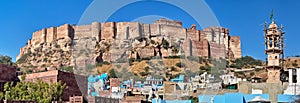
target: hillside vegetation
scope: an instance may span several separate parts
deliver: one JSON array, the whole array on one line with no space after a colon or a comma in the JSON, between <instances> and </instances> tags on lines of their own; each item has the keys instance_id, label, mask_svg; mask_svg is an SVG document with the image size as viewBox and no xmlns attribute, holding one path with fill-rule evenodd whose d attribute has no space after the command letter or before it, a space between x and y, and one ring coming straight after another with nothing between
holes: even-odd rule
<instances>
[{"instance_id":1,"label":"hillside vegetation","mask_svg":"<svg viewBox=\"0 0 300 103\"><path fill-rule=\"evenodd\" d=\"M122 63L108 63L98 64L96 68L99 74L104 73L109 73L109 75L114 75L121 78L125 79L129 79L130 77L139 80L145 80L145 78L149 75L150 75L155 78L162 78L166 80L171 80L169 79L174 78L181 74L183 74L187 77L189 77L204 73L204 72L213 73L218 73L226 68L226 61L223 59L219 60L215 59L210 59L199 57L191 57L173 56L169 56L171 57L157 58L145 59L141 60L129 59L128 62Z\"/></svg>"}]
</instances>

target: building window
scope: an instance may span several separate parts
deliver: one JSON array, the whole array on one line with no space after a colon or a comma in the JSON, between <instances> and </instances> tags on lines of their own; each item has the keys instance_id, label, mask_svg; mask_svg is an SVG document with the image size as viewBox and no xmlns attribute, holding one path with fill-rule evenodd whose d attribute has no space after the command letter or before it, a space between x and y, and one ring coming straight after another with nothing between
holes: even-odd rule
<instances>
[{"instance_id":1,"label":"building window","mask_svg":"<svg viewBox=\"0 0 300 103\"><path fill-rule=\"evenodd\" d=\"M292 72L292 81L293 83L297 83L297 76L296 69L293 69Z\"/></svg>"}]
</instances>

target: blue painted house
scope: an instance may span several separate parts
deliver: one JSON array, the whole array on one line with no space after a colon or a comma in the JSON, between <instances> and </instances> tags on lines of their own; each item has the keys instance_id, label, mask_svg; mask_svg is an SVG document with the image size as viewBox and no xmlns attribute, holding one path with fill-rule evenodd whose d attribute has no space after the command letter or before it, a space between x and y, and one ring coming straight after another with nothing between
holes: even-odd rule
<instances>
[{"instance_id":1,"label":"blue painted house","mask_svg":"<svg viewBox=\"0 0 300 103\"><path fill-rule=\"evenodd\" d=\"M235 93L227 93L223 95L199 95L198 97L199 103L203 102L206 103L245 103L249 102L254 99L254 98L259 97L267 101L269 101L269 94L251 94Z\"/></svg>"}]
</instances>

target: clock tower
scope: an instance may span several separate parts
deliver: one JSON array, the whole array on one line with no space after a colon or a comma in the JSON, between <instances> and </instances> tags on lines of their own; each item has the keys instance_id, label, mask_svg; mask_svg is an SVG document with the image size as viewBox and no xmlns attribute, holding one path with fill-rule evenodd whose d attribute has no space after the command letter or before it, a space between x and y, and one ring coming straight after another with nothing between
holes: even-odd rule
<instances>
[{"instance_id":1,"label":"clock tower","mask_svg":"<svg viewBox=\"0 0 300 103\"><path fill-rule=\"evenodd\" d=\"M267 82L272 83L276 82L280 82L280 72L283 68L284 48L284 32L282 31L283 27L278 27L274 20L273 19L271 23L267 28L267 23L265 23L264 31L265 43L265 52L267 56L267 58L266 68L268 72L268 77Z\"/></svg>"}]
</instances>

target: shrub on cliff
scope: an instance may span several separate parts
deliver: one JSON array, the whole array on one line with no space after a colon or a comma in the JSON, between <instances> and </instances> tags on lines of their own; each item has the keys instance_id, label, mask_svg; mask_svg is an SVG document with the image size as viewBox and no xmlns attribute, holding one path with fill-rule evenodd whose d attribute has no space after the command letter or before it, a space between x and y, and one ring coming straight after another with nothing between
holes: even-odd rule
<instances>
[{"instance_id":1,"label":"shrub on cliff","mask_svg":"<svg viewBox=\"0 0 300 103\"><path fill-rule=\"evenodd\" d=\"M130 66L132 66L134 61L136 60L134 58L130 58L128 61Z\"/></svg>"},{"instance_id":2,"label":"shrub on cliff","mask_svg":"<svg viewBox=\"0 0 300 103\"><path fill-rule=\"evenodd\" d=\"M100 67L104 65L109 65L110 63L106 61L101 62L97 63L96 62L96 67Z\"/></svg>"},{"instance_id":3,"label":"shrub on cliff","mask_svg":"<svg viewBox=\"0 0 300 103\"><path fill-rule=\"evenodd\" d=\"M242 68L248 66L253 66L251 67L256 66L261 66L262 65L262 61L260 60L256 60L252 57L250 56L246 56L235 60L230 66L230 67L235 68Z\"/></svg>"},{"instance_id":4,"label":"shrub on cliff","mask_svg":"<svg viewBox=\"0 0 300 103\"><path fill-rule=\"evenodd\" d=\"M178 71L173 65L171 68L171 71L173 71L177 72Z\"/></svg>"},{"instance_id":5,"label":"shrub on cliff","mask_svg":"<svg viewBox=\"0 0 300 103\"><path fill-rule=\"evenodd\" d=\"M148 74L149 73L143 72L138 73L142 76L147 76Z\"/></svg>"},{"instance_id":6,"label":"shrub on cliff","mask_svg":"<svg viewBox=\"0 0 300 103\"><path fill-rule=\"evenodd\" d=\"M151 67L147 66L144 68L145 72L149 72L150 68Z\"/></svg>"},{"instance_id":7,"label":"shrub on cliff","mask_svg":"<svg viewBox=\"0 0 300 103\"><path fill-rule=\"evenodd\" d=\"M207 69L203 66L199 66L201 67L198 69L202 70L206 70Z\"/></svg>"},{"instance_id":8,"label":"shrub on cliff","mask_svg":"<svg viewBox=\"0 0 300 103\"><path fill-rule=\"evenodd\" d=\"M111 69L109 72L109 77L112 78L117 78L117 77L116 73L114 69Z\"/></svg>"},{"instance_id":9,"label":"shrub on cliff","mask_svg":"<svg viewBox=\"0 0 300 103\"><path fill-rule=\"evenodd\" d=\"M163 38L162 41L162 45L164 49L168 49L169 45L169 42Z\"/></svg>"},{"instance_id":10,"label":"shrub on cliff","mask_svg":"<svg viewBox=\"0 0 300 103\"><path fill-rule=\"evenodd\" d=\"M186 65L184 63L180 62L176 63L176 66L182 68L186 67Z\"/></svg>"}]
</instances>

